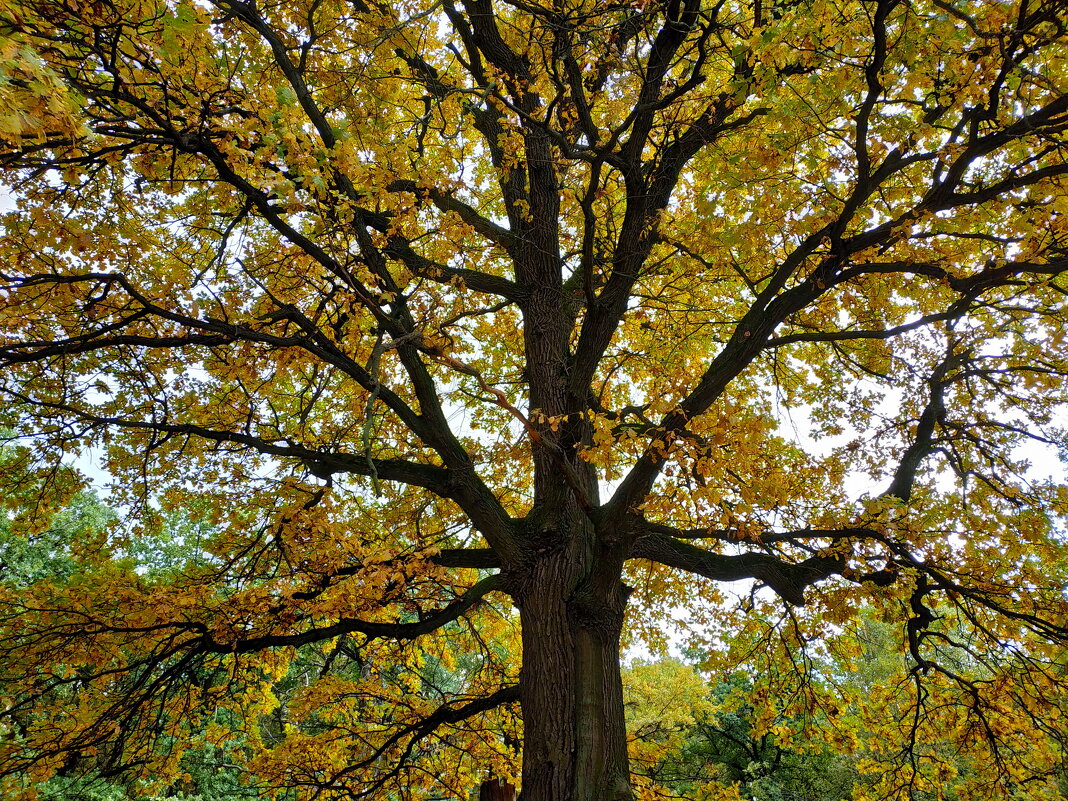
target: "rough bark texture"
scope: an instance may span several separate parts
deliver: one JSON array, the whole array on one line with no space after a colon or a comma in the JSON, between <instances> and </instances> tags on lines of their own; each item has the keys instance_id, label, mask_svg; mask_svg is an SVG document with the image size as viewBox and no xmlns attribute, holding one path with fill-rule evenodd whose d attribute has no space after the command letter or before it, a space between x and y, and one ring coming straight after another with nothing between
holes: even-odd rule
<instances>
[{"instance_id":1,"label":"rough bark texture","mask_svg":"<svg viewBox=\"0 0 1068 801\"><path fill-rule=\"evenodd\" d=\"M523 801L621 801L631 798L618 652L626 590L618 576L586 574L582 560L564 551L545 555L537 561L517 599L521 612L524 657L520 694L524 720Z\"/></svg>"}]
</instances>

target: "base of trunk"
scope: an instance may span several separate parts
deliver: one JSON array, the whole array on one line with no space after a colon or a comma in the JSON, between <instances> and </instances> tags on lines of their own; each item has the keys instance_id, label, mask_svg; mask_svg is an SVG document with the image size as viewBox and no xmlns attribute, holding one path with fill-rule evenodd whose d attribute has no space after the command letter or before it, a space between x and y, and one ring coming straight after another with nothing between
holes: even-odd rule
<instances>
[{"instance_id":1,"label":"base of trunk","mask_svg":"<svg viewBox=\"0 0 1068 801\"><path fill-rule=\"evenodd\" d=\"M490 779L481 784L479 792L479 801L516 801L516 787L503 779Z\"/></svg>"},{"instance_id":2,"label":"base of trunk","mask_svg":"<svg viewBox=\"0 0 1068 801\"><path fill-rule=\"evenodd\" d=\"M630 782L619 657L621 627L627 591L618 575L594 583L588 572L582 576L576 559L560 554L543 557L529 576L523 594L516 598L521 613L523 648L520 694L524 723L522 801L632 801Z\"/></svg>"}]
</instances>

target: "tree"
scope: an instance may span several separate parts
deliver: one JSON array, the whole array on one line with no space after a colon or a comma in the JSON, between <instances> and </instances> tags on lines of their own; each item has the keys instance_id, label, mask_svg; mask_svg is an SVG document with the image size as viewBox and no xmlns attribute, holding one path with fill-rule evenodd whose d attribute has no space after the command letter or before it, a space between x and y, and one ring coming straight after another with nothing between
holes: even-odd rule
<instances>
[{"instance_id":1,"label":"tree","mask_svg":"<svg viewBox=\"0 0 1068 801\"><path fill-rule=\"evenodd\" d=\"M710 795L717 786L735 787L738 796L757 801L832 801L853 798L852 788L859 779L851 756L836 753L820 734L819 727L810 719L786 719L762 709L759 714L747 702L757 689L753 678L739 671L710 686L693 667L669 659L647 664L634 664L624 672L625 697L632 740L631 761L633 772L653 785L645 789L652 798L697 798ZM825 729L829 721L819 721Z\"/></svg>"},{"instance_id":2,"label":"tree","mask_svg":"<svg viewBox=\"0 0 1068 801\"><path fill-rule=\"evenodd\" d=\"M426 775L458 794L472 754L508 774L511 745L494 734L517 701L522 711L522 795L525 801L630 798L619 655L626 620L641 634L685 604L723 655L766 654L771 677L805 673L804 645L838 633L864 598L897 623L908 670L886 728L904 733L903 760L929 735L977 752L990 795L1040 787L1063 756L1064 644L1068 638L1063 486L1027 471L1024 443L1056 446L1065 398L1067 34L1059 1L797 0L793 2L418 0L390 5L363 0L9 0L0 12L3 178L14 203L0 242L3 420L49 462L94 447L115 479L114 499L149 531L161 513L198 502L215 533L188 567L161 582L121 561L136 528L85 544L84 580L7 594L3 768L17 782L81 768L166 775L183 732L216 706L237 706L249 721L276 708L268 690L299 647L320 649L323 669L305 693L303 717L258 763L274 786L335 795L416 794ZM475 661L459 687L425 684L426 660L450 664L463 652ZM715 604L723 581L767 587L736 607ZM330 654L342 646L364 670L343 680L329 674Z\"/></svg>"}]
</instances>

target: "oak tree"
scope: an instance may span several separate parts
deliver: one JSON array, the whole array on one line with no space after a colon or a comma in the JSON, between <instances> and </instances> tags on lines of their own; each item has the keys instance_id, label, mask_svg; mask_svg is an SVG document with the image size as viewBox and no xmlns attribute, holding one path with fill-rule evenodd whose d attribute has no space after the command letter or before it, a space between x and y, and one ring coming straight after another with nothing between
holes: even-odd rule
<instances>
[{"instance_id":1,"label":"oak tree","mask_svg":"<svg viewBox=\"0 0 1068 801\"><path fill-rule=\"evenodd\" d=\"M0 764L12 795L57 772L173 776L191 731L223 743L239 709L257 777L311 797L464 796L483 762L507 777L521 712L523 800L631 798L619 662L623 637L652 638L683 610L719 660L760 664L749 707L792 717L829 701L804 680L816 642L839 643L862 605L895 625L901 674L864 700L886 747L875 763L904 764L878 791L905 796L953 779L939 754L973 760L967 784L986 796L1046 792L1063 752L1068 621L1064 486L1027 467L1027 449L1062 446L1068 319L1068 19L1060 0L285 0L6 0L0 12L0 160L8 207L0 240L0 422L31 443L40 461L37 516L58 504L57 464L74 453L96 453L132 526L75 542L76 575L4 590ZM191 559L162 575L140 572L129 553L171 509L200 509ZM320 657L275 727L258 726L281 708L271 688L308 649Z\"/></svg>"}]
</instances>

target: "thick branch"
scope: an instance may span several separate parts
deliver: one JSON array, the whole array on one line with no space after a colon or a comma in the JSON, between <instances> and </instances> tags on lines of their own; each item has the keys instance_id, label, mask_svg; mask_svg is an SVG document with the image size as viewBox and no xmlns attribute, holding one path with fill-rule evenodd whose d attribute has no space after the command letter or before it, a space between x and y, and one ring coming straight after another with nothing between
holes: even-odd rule
<instances>
[{"instance_id":1,"label":"thick branch","mask_svg":"<svg viewBox=\"0 0 1068 801\"><path fill-rule=\"evenodd\" d=\"M813 556L797 564L785 562L770 555L754 553L735 555L715 554L688 543L661 534L645 533L635 540L628 558L643 558L719 581L734 581L746 579L757 579L770 587L787 602L794 605L804 605L804 588L818 581L841 572L847 566L841 557Z\"/></svg>"},{"instance_id":2,"label":"thick branch","mask_svg":"<svg viewBox=\"0 0 1068 801\"><path fill-rule=\"evenodd\" d=\"M393 191L409 193L417 197L427 197L441 212L453 212L478 233L499 246L513 256L517 245L516 237L506 228L488 219L450 193L442 191L434 187L421 187L411 180L396 180L388 187ZM506 279L496 279L502 282Z\"/></svg>"},{"instance_id":3,"label":"thick branch","mask_svg":"<svg viewBox=\"0 0 1068 801\"><path fill-rule=\"evenodd\" d=\"M475 291L495 295L520 304L528 292L508 279L465 268L453 267L430 259L416 251L407 240L394 234L383 250L384 255L396 259L401 262L416 275L441 283L450 284L456 279L461 280L466 286Z\"/></svg>"},{"instance_id":4,"label":"thick branch","mask_svg":"<svg viewBox=\"0 0 1068 801\"><path fill-rule=\"evenodd\" d=\"M468 548L466 549L443 549L431 560L435 563L444 567L462 568L493 569L501 567L500 559L494 550L490 548Z\"/></svg>"},{"instance_id":5,"label":"thick branch","mask_svg":"<svg viewBox=\"0 0 1068 801\"><path fill-rule=\"evenodd\" d=\"M928 401L918 421L913 441L905 451L891 484L885 494L907 503L910 499L918 470L924 459L935 449L935 428L945 420L945 390L950 381L947 377L949 372L960 364L960 358L950 353L937 367L927 382L929 390Z\"/></svg>"},{"instance_id":6,"label":"thick branch","mask_svg":"<svg viewBox=\"0 0 1068 801\"><path fill-rule=\"evenodd\" d=\"M739 106L734 98L723 95L705 109L704 113L668 146L663 151L647 177L637 178L632 172L626 176L627 198L624 216L613 252L612 269L605 286L594 302L590 302L575 350L574 363L570 369L570 391L575 398L585 397L595 373L627 309L633 288L640 277L643 266L657 240L657 216L667 206L684 168L702 149L726 132L740 128L766 113L766 109L760 109L728 122L728 118Z\"/></svg>"}]
</instances>

